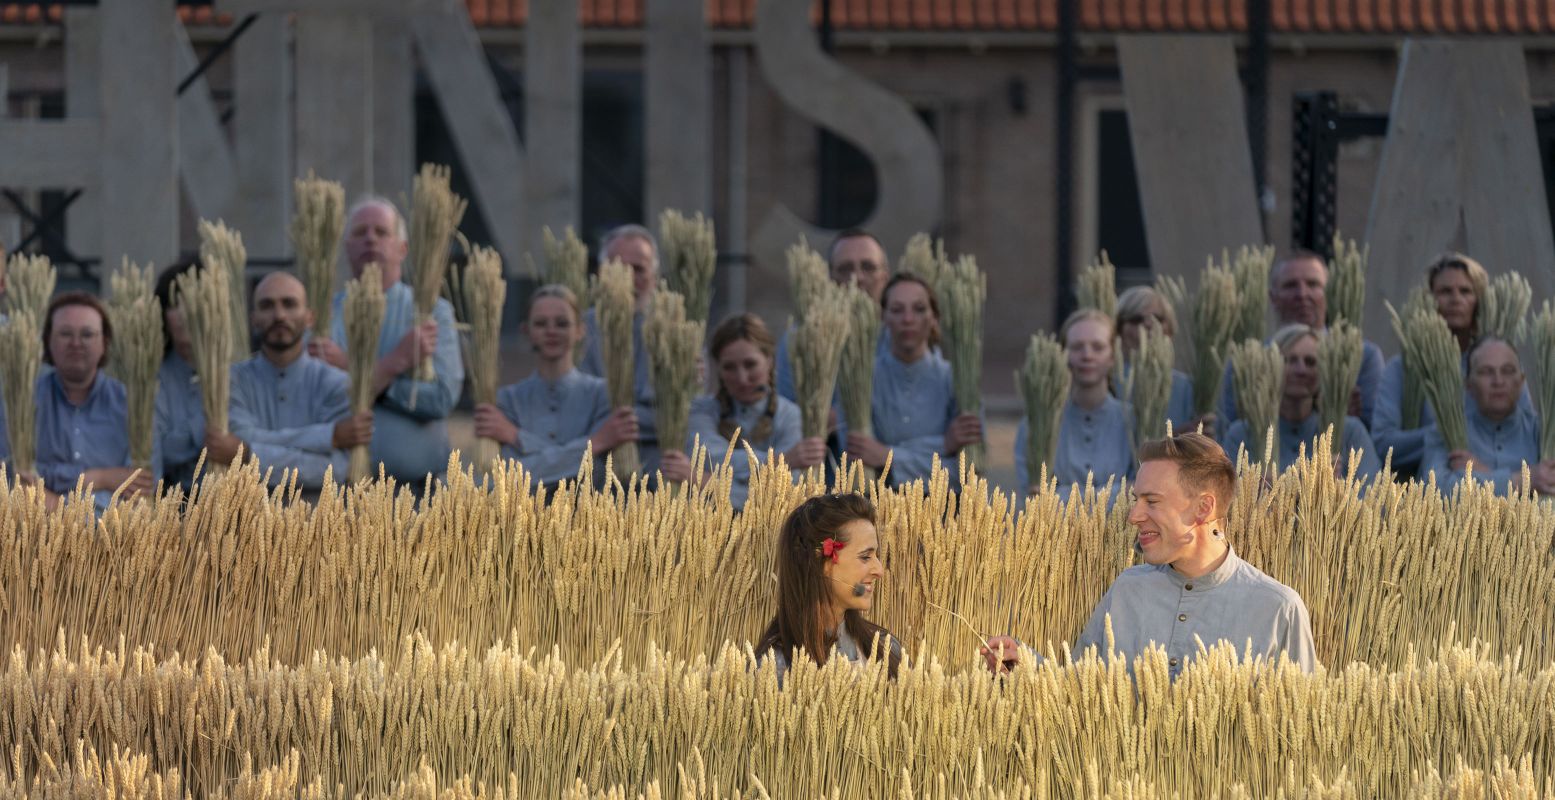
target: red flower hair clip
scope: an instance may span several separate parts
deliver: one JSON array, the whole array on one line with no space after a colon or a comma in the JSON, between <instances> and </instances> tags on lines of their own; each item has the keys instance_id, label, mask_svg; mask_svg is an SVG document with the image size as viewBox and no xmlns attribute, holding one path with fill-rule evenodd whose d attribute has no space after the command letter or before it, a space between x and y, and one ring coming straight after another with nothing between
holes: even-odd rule
<instances>
[{"instance_id":1,"label":"red flower hair clip","mask_svg":"<svg viewBox=\"0 0 1555 800\"><path fill-rule=\"evenodd\" d=\"M833 563L839 563L840 553L846 544L827 537L822 543L822 556L831 559Z\"/></svg>"}]
</instances>

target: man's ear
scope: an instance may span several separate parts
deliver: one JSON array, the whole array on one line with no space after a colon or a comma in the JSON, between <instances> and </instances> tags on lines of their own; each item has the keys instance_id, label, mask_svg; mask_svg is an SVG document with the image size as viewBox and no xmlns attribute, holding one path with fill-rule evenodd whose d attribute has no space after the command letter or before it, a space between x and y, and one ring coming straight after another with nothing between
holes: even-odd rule
<instances>
[{"instance_id":1,"label":"man's ear","mask_svg":"<svg viewBox=\"0 0 1555 800\"><path fill-rule=\"evenodd\" d=\"M1219 518L1221 509L1219 509L1217 500L1213 492L1204 492L1199 495L1195 505L1195 511L1196 519L1203 523L1211 522Z\"/></svg>"}]
</instances>

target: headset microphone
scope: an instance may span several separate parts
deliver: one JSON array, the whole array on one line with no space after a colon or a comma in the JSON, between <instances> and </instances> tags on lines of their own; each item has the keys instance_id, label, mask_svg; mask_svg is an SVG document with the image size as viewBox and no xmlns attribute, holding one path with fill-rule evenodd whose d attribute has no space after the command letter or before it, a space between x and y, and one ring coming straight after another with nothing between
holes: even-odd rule
<instances>
[{"instance_id":1,"label":"headset microphone","mask_svg":"<svg viewBox=\"0 0 1555 800\"><path fill-rule=\"evenodd\" d=\"M862 582L858 582L850 584L842 580L827 576L831 580L851 587L852 594L856 597L863 597L868 591L867 586Z\"/></svg>"}]
</instances>

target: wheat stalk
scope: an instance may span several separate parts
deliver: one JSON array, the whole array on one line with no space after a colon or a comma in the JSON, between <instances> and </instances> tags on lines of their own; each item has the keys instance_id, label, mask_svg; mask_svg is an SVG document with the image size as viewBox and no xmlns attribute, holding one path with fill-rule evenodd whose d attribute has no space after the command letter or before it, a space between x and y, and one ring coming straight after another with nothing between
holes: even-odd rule
<instances>
[{"instance_id":1,"label":"wheat stalk","mask_svg":"<svg viewBox=\"0 0 1555 800\"><path fill-rule=\"evenodd\" d=\"M30 314L41 327L44 313L54 292L57 280L56 271L47 256L16 253L11 256L5 271L7 309L10 314Z\"/></svg>"},{"instance_id":2,"label":"wheat stalk","mask_svg":"<svg viewBox=\"0 0 1555 800\"><path fill-rule=\"evenodd\" d=\"M298 273L305 287L314 316L313 335L326 339L330 330L337 258L346 222L344 188L340 183L320 178L310 169L307 177L294 180L294 214L290 228L290 238L296 250Z\"/></svg>"},{"instance_id":3,"label":"wheat stalk","mask_svg":"<svg viewBox=\"0 0 1555 800\"><path fill-rule=\"evenodd\" d=\"M469 253L469 262L458 278L458 292L469 329L464 361L470 379L472 401L477 404L495 404L497 397L502 320L507 288L500 256L494 248L476 246L466 248ZM472 461L483 475L488 472L491 464L500 454L500 446L495 440L483 437L477 439L472 452Z\"/></svg>"},{"instance_id":4,"label":"wheat stalk","mask_svg":"<svg viewBox=\"0 0 1555 800\"><path fill-rule=\"evenodd\" d=\"M1479 314L1481 335L1493 336L1511 342L1522 340L1532 302L1532 290L1528 281L1517 272L1509 272L1497 276L1490 281L1487 291L1480 302Z\"/></svg>"},{"instance_id":5,"label":"wheat stalk","mask_svg":"<svg viewBox=\"0 0 1555 800\"><path fill-rule=\"evenodd\" d=\"M1347 321L1358 329L1361 327L1365 298L1365 275L1369 253L1369 246L1363 248L1352 240L1347 243L1337 231L1333 240L1333 256L1330 280L1325 293L1327 300L1327 324L1331 326L1342 320Z\"/></svg>"},{"instance_id":6,"label":"wheat stalk","mask_svg":"<svg viewBox=\"0 0 1555 800\"><path fill-rule=\"evenodd\" d=\"M600 267L590 292L594 300L607 388L612 408L630 407L635 403L635 358L633 340L634 295L630 268L618 260L613 259ZM611 458L617 475L624 484L640 469L639 455L635 442L625 442L612 451Z\"/></svg>"},{"instance_id":7,"label":"wheat stalk","mask_svg":"<svg viewBox=\"0 0 1555 800\"><path fill-rule=\"evenodd\" d=\"M467 202L451 190L451 170L447 166L423 164L413 183L409 249L409 259L413 269L411 283L416 312L415 324L419 326L432 319L433 310L445 284L449 258L449 246L467 208ZM421 354L414 378L422 383L437 380L432 353Z\"/></svg>"},{"instance_id":8,"label":"wheat stalk","mask_svg":"<svg viewBox=\"0 0 1555 800\"><path fill-rule=\"evenodd\" d=\"M1555 420L1555 305L1547 299L1528 324L1528 337L1531 341L1532 367L1529 372L1533 386L1533 392L1540 420ZM1541 424L1540 459L1546 461L1555 459L1555 424Z\"/></svg>"},{"instance_id":9,"label":"wheat stalk","mask_svg":"<svg viewBox=\"0 0 1555 800\"><path fill-rule=\"evenodd\" d=\"M667 450L685 449L688 440L690 403L696 391L696 359L704 337L704 323L687 317L684 300L680 294L661 285L655 294L643 327L643 336L655 392L655 420L661 444Z\"/></svg>"},{"instance_id":10,"label":"wheat stalk","mask_svg":"<svg viewBox=\"0 0 1555 800\"><path fill-rule=\"evenodd\" d=\"M230 303L230 272L220 254L213 253L205 259L203 268L192 270L178 277L175 284L175 296L189 334L193 366L199 382L207 428L221 434L227 433L230 389L231 342Z\"/></svg>"},{"instance_id":11,"label":"wheat stalk","mask_svg":"<svg viewBox=\"0 0 1555 800\"><path fill-rule=\"evenodd\" d=\"M665 277L669 288L685 298L686 319L706 325L709 316L717 257L716 237L712 220L706 218L699 212L690 218L673 209L667 209L660 214L660 242L666 268Z\"/></svg>"},{"instance_id":12,"label":"wheat stalk","mask_svg":"<svg viewBox=\"0 0 1555 800\"><path fill-rule=\"evenodd\" d=\"M1419 368L1420 383L1437 419L1438 428L1449 450L1465 450L1469 446L1464 401L1464 374L1456 341L1443 318L1433 310L1415 309L1402 318L1389 303L1388 309L1395 331L1399 336L1404 354L1406 371L1412 364Z\"/></svg>"},{"instance_id":13,"label":"wheat stalk","mask_svg":"<svg viewBox=\"0 0 1555 800\"><path fill-rule=\"evenodd\" d=\"M1239 319L1233 341L1249 339L1264 340L1266 333L1267 293L1271 268L1276 253L1272 246L1253 247L1244 245L1238 251L1233 261L1227 256L1236 280L1239 303Z\"/></svg>"},{"instance_id":14,"label":"wheat stalk","mask_svg":"<svg viewBox=\"0 0 1555 800\"><path fill-rule=\"evenodd\" d=\"M0 323L0 390L5 412L6 432L10 446L10 462L19 476L35 477L36 430L35 386L42 359L42 342L39 325L33 314L14 309Z\"/></svg>"},{"instance_id":15,"label":"wheat stalk","mask_svg":"<svg viewBox=\"0 0 1555 800\"><path fill-rule=\"evenodd\" d=\"M1320 416L1320 430L1331 431L1337 440L1343 434L1345 418L1348 414L1350 397L1359 375L1363 353L1363 344L1360 330L1347 319L1341 318L1320 337L1318 348L1318 409Z\"/></svg>"},{"instance_id":16,"label":"wheat stalk","mask_svg":"<svg viewBox=\"0 0 1555 800\"><path fill-rule=\"evenodd\" d=\"M795 324L790 341L790 354L803 436L823 438L827 435L828 420L845 342L850 336L850 300L846 290L827 280L814 286L814 294L804 303L805 316Z\"/></svg>"},{"instance_id":17,"label":"wheat stalk","mask_svg":"<svg viewBox=\"0 0 1555 800\"><path fill-rule=\"evenodd\" d=\"M1131 398L1135 417L1134 443L1136 447L1145 442L1164 437L1173 378L1174 348L1171 338L1163 331L1155 331L1146 326L1141 328L1139 346L1133 358L1128 380L1128 389L1124 396Z\"/></svg>"},{"instance_id":18,"label":"wheat stalk","mask_svg":"<svg viewBox=\"0 0 1555 800\"><path fill-rule=\"evenodd\" d=\"M1026 458L1028 476L1034 481L1043 473L1050 474L1056 453L1062 413L1069 393L1070 379L1064 347L1050 334L1032 336L1022 366L1015 371L1015 382L1023 402L1027 426ZM1023 492L1027 487L1018 487Z\"/></svg>"},{"instance_id":19,"label":"wheat stalk","mask_svg":"<svg viewBox=\"0 0 1555 800\"><path fill-rule=\"evenodd\" d=\"M962 256L942 272L939 296L943 304L944 318L944 351L951 362L953 391L960 413L980 414L982 410L981 374L983 329L983 310L986 299L987 285L986 275L979 269L973 256ZM986 447L980 442L965 447L967 459L972 465L982 468Z\"/></svg>"},{"instance_id":20,"label":"wheat stalk","mask_svg":"<svg viewBox=\"0 0 1555 800\"><path fill-rule=\"evenodd\" d=\"M855 281L847 287L847 298L850 309L848 335L843 345L838 379L840 386L842 409L850 430L873 437L872 417L873 379L881 325L879 304L866 292L859 288Z\"/></svg>"},{"instance_id":21,"label":"wheat stalk","mask_svg":"<svg viewBox=\"0 0 1555 800\"><path fill-rule=\"evenodd\" d=\"M1235 274L1229 267L1215 265L1212 260L1201 274L1199 293L1193 299L1192 317L1193 367L1192 380L1196 414L1202 416L1213 412L1219 395L1227 350L1239 318L1239 305Z\"/></svg>"},{"instance_id":22,"label":"wheat stalk","mask_svg":"<svg viewBox=\"0 0 1555 800\"><path fill-rule=\"evenodd\" d=\"M1115 267L1110 261L1105 250L1101 250L1098 259L1080 270L1075 287L1078 309L1098 309L1111 318L1115 318L1117 301Z\"/></svg>"},{"instance_id":23,"label":"wheat stalk","mask_svg":"<svg viewBox=\"0 0 1555 800\"><path fill-rule=\"evenodd\" d=\"M239 232L219 220L215 224L203 219L198 222L200 260L208 267L213 264L221 264L228 272L228 320L230 328L229 338L231 349L229 364L246 359L250 352L250 340L246 270L247 254Z\"/></svg>"},{"instance_id":24,"label":"wheat stalk","mask_svg":"<svg viewBox=\"0 0 1555 800\"><path fill-rule=\"evenodd\" d=\"M929 234L920 232L910 238L898 263L898 272L915 275L921 278L931 287L937 286L940 279L940 274L950 263L944 247L943 240L935 240Z\"/></svg>"},{"instance_id":25,"label":"wheat stalk","mask_svg":"<svg viewBox=\"0 0 1555 800\"><path fill-rule=\"evenodd\" d=\"M1248 339L1230 346L1230 361L1239 410L1247 432L1246 440L1250 458L1256 463L1270 463L1276 460L1267 447L1270 429L1277 425L1284 377L1283 357L1277 344L1265 344L1259 339Z\"/></svg>"},{"instance_id":26,"label":"wheat stalk","mask_svg":"<svg viewBox=\"0 0 1555 800\"><path fill-rule=\"evenodd\" d=\"M358 277L347 283L342 311L344 318L352 414L358 414L370 411L374 403L373 378L385 306L381 271L376 263L366 265ZM366 443L351 448L349 466L349 482L355 484L371 476L370 447Z\"/></svg>"},{"instance_id":27,"label":"wheat stalk","mask_svg":"<svg viewBox=\"0 0 1555 800\"><path fill-rule=\"evenodd\" d=\"M808 304L814 299L824 295L830 282L829 272L825 259L818 253L809 247L806 241L801 237L800 241L788 248L785 254L790 287L791 299L794 305L796 319L801 322L807 317Z\"/></svg>"},{"instance_id":28,"label":"wheat stalk","mask_svg":"<svg viewBox=\"0 0 1555 800\"><path fill-rule=\"evenodd\" d=\"M152 466L155 407L159 381L159 372L165 348L162 308L154 293L155 280L153 266L140 267L129 262L126 257L120 269L110 276L110 298L106 308L115 334L110 345L110 359L117 377L125 386L127 393L127 424L131 461L134 466L149 470Z\"/></svg>"}]
</instances>

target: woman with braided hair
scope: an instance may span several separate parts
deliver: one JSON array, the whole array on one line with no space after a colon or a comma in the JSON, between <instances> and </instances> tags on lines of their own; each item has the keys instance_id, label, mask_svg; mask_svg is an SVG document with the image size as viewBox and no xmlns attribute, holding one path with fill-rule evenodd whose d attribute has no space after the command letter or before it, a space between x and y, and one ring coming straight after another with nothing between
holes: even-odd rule
<instances>
[{"instance_id":1,"label":"woman with braided hair","mask_svg":"<svg viewBox=\"0 0 1555 800\"><path fill-rule=\"evenodd\" d=\"M789 514L780 533L776 555L778 591L776 614L754 649L758 659L773 658L780 682L793 659L804 657L824 666L834 653L851 661L884 658L893 678L903 657L903 645L883 628L864 618L872 606L876 584L886 573L880 557L874 506L860 494L844 493L810 498Z\"/></svg>"},{"instance_id":2,"label":"woman with braided hair","mask_svg":"<svg viewBox=\"0 0 1555 800\"><path fill-rule=\"evenodd\" d=\"M769 452L783 456L790 468L802 469L822 464L827 453L823 439L801 437L801 414L796 404L774 392L776 340L759 317L747 313L728 317L713 331L708 351L719 375L716 395L697 398L691 406L689 431L708 451L709 464L721 464L727 454L734 474L730 500L736 508L742 508L746 500L752 464L744 445L748 442L758 462L765 462ZM734 441L738 429L740 442Z\"/></svg>"}]
</instances>

